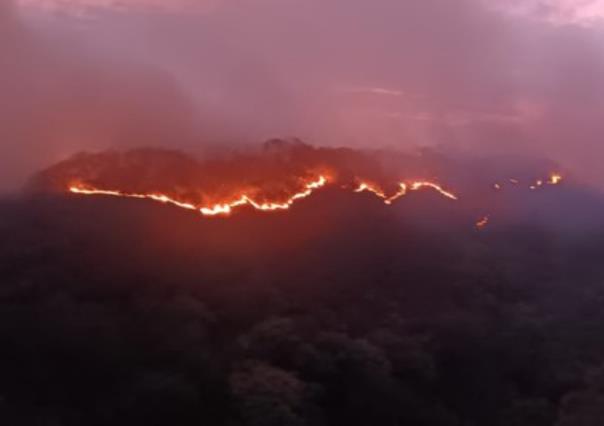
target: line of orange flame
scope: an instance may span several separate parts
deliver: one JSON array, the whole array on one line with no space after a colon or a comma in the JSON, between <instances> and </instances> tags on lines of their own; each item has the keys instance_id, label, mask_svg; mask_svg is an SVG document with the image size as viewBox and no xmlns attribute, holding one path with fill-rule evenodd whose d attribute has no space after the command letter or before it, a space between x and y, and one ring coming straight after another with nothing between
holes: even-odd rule
<instances>
[{"instance_id":1,"label":"line of orange flame","mask_svg":"<svg viewBox=\"0 0 604 426\"><path fill-rule=\"evenodd\" d=\"M307 183L304 190L294 194L283 202L259 202L245 194L230 202L208 206L195 205L190 203L179 201L164 194L158 193L133 193L116 190L108 190L80 184L68 187L71 193L82 195L100 195L126 198L147 199L189 210L196 210L205 216L230 215L236 208L247 205L259 211L270 211L287 210L298 200L309 197L314 191L325 186L329 182L325 176L320 176L317 180ZM386 204L390 205L397 199L407 194L408 190L415 191L425 188L430 188L435 190L445 197L456 200L457 198L454 194L445 190L438 184L426 181L419 181L408 183L400 183L398 192L389 197L376 186L366 183L361 183L355 192L361 192L368 191L383 199Z\"/></svg>"},{"instance_id":2,"label":"line of orange flame","mask_svg":"<svg viewBox=\"0 0 604 426\"><path fill-rule=\"evenodd\" d=\"M323 187L329 183L328 178L320 175L316 180L306 183L303 191L294 194L282 202L259 202L244 194L230 202L209 206L195 205L190 203L179 201L164 194L158 193L133 193L116 190L111 190L96 188L92 186L80 184L70 186L69 191L74 194L85 195L100 195L126 198L147 199L189 210L198 211L205 216L230 215L236 208L248 205L259 211L272 211L287 210L298 200L309 197L314 191ZM398 191L389 196L377 185L367 182L361 182L354 192L358 193L369 192L382 199L386 205L391 205L398 199L407 195L409 191L416 191L426 188L434 190L444 197L454 200L458 200L457 195L445 189L437 183L426 181L400 182ZM547 181L539 180L530 189L535 189L546 184L557 185L562 181L562 176L558 174L552 174ZM480 229L487 225L490 220L487 216L477 222L476 226ZM495 189L501 189L500 184L495 184ZM515 185L518 180L510 179Z\"/></svg>"},{"instance_id":3,"label":"line of orange flame","mask_svg":"<svg viewBox=\"0 0 604 426\"><path fill-rule=\"evenodd\" d=\"M154 193L130 193L117 190L108 190L95 188L90 186L78 185L73 185L68 188L71 193L83 195L99 195L112 196L124 198L147 199L171 205L190 210L198 210L202 215L206 216L229 215L234 209L248 204L257 210L264 211L288 210L296 201L309 196L316 190L326 185L328 181L326 177L320 176L317 180L307 183L304 190L293 195L284 202L280 202L260 203L245 195L231 202L209 206L197 206L190 203L181 202L170 197L164 194Z\"/></svg>"},{"instance_id":4,"label":"line of orange flame","mask_svg":"<svg viewBox=\"0 0 604 426\"><path fill-rule=\"evenodd\" d=\"M403 182L399 183L399 190L391 196L386 195L384 191L375 185L367 182L362 182L354 192L358 193L365 192L370 192L379 198L383 199L385 204L390 205L398 199L406 195L410 191L417 191L424 188L429 188L436 191L445 197L455 200L459 198L451 192L447 191L441 186L433 182L425 181L415 181L408 183Z\"/></svg>"}]
</instances>

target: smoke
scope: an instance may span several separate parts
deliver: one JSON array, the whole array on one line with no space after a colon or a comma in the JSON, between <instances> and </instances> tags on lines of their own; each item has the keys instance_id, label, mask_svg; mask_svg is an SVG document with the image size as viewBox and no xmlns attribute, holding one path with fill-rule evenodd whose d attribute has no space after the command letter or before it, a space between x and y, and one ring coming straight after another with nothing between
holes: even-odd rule
<instances>
[{"instance_id":1,"label":"smoke","mask_svg":"<svg viewBox=\"0 0 604 426\"><path fill-rule=\"evenodd\" d=\"M39 173L32 178L28 186L31 193L67 193L71 188L88 189L95 188L116 189L125 194L162 194L174 200L197 206L204 204L208 206L234 202L244 196L261 203L272 202L284 206L290 198L292 203L300 198L307 198L315 189L328 185L354 191L363 183L399 192L402 178L408 180L423 177L452 179L459 172L451 169L450 160L431 152L411 156L396 152L366 151L338 148L315 148L296 140L290 141L275 139L264 143L260 149L241 150L201 161L182 152L163 149L139 149L122 152L80 153Z\"/></svg>"},{"instance_id":2,"label":"smoke","mask_svg":"<svg viewBox=\"0 0 604 426\"><path fill-rule=\"evenodd\" d=\"M4 1L0 12L3 36L0 45L3 74L0 85L3 95L0 101L1 184L4 189L14 187L33 171L82 150L144 146L194 149L209 141L245 141L292 135L313 143L362 147L437 146L479 154L529 154L560 160L585 179L604 184L599 137L604 129L601 113L604 109L602 26L594 19L578 21L588 8L571 15L566 1L563 8L539 8L532 2L517 1L496 8L482 0L423 0L402 2L395 0L336 0L280 1L272 0L172 2L170 8L158 8L158 2L120 2L117 9L95 2L45 2L56 5L54 16L39 11L39 2L30 0L16 10Z\"/></svg>"},{"instance_id":3,"label":"smoke","mask_svg":"<svg viewBox=\"0 0 604 426\"><path fill-rule=\"evenodd\" d=\"M10 189L21 183L32 171L83 149L98 149L117 145L126 146L169 144L176 136L183 145L190 137L193 128L191 108L187 99L170 76L156 68L147 67L89 46L74 28L61 29L58 22L32 29L24 24L10 3L3 2L0 12L0 65L2 72L0 91L3 95L0 101L0 156L2 163L0 170L0 190Z\"/></svg>"}]
</instances>

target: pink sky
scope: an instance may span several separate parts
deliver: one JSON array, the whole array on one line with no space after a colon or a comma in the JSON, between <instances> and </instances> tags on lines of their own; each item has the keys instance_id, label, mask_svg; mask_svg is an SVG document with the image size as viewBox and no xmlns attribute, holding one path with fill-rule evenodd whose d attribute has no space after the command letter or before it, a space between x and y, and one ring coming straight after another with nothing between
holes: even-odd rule
<instances>
[{"instance_id":1,"label":"pink sky","mask_svg":"<svg viewBox=\"0 0 604 426\"><path fill-rule=\"evenodd\" d=\"M504 10L522 14L529 15L547 20L555 24L561 24L598 25L604 17L604 0L509 0L502 3L500 7Z\"/></svg>"},{"instance_id":2,"label":"pink sky","mask_svg":"<svg viewBox=\"0 0 604 426\"><path fill-rule=\"evenodd\" d=\"M505 2L478 0L186 0L180 1L130 0L45 0L46 8L40 8L42 0L19 0L20 15L4 0L0 5L0 62L5 71L0 83L0 119L12 125L0 129L4 142L0 149L0 157L8 162L0 171L0 182L12 186L37 168L79 150L154 144L195 149L199 140L256 141L275 136L296 136L317 144L363 146L441 146L478 152L534 154L552 157L573 166L583 177L604 183L600 135L604 133L604 84L604 27L595 17L602 14L604 0L510 0Z\"/></svg>"},{"instance_id":3,"label":"pink sky","mask_svg":"<svg viewBox=\"0 0 604 426\"><path fill-rule=\"evenodd\" d=\"M593 18L604 18L604 0L509 0L502 2L495 2L487 0L487 4L501 3L495 7L520 13L537 14L541 13L557 22L567 22L578 23L593 22ZM234 3L227 0L95 0L19 0L20 4L26 7L43 7L78 12L89 7L112 8L120 10L138 8L159 8L169 10L189 10L194 9L211 10L225 3ZM246 0L250 3L267 0Z\"/></svg>"}]
</instances>

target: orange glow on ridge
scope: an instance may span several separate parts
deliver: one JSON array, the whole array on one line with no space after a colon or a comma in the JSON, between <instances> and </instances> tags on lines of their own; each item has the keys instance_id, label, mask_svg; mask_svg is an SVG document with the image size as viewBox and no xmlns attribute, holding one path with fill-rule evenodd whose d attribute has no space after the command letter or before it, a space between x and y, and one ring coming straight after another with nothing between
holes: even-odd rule
<instances>
[{"instance_id":1,"label":"orange glow on ridge","mask_svg":"<svg viewBox=\"0 0 604 426\"><path fill-rule=\"evenodd\" d=\"M305 185L305 190L294 194L284 202L267 202L261 203L254 200L247 195L243 195L234 201L221 204L216 204L212 206L196 206L190 203L182 202L176 200L164 194L156 194L130 193L114 190L106 190L80 185L74 185L69 188L70 193L85 195L97 195L112 196L124 198L147 199L171 205L189 210L197 210L204 216L230 215L234 209L246 205L251 205L255 210L266 211L287 210L298 200L308 197L316 190L326 185L328 181L326 177L320 176L317 180L310 182Z\"/></svg>"},{"instance_id":2,"label":"orange glow on ridge","mask_svg":"<svg viewBox=\"0 0 604 426\"><path fill-rule=\"evenodd\" d=\"M231 201L209 205L197 205L190 202L180 201L168 195L159 193L136 193L98 188L87 184L72 184L68 189L71 193L81 195L96 195L138 199L146 199L175 206L180 208L199 212L204 216L228 216L236 209L243 206L249 206L256 210L265 212L289 210L296 201L309 197L317 190L332 182L325 176L321 175L315 180L307 182L303 185L304 189L291 195L283 201L267 201L261 202L244 193L237 196ZM365 181L361 181L353 192L358 193L368 192L381 199L387 205L391 205L397 200L405 196L411 191L418 191L424 189L432 189L442 196L452 200L459 200L458 196L454 193L445 189L440 185L431 181L414 181L402 182L398 184L399 189L391 195L387 194L379 185ZM546 185L558 185L564 178L559 174L553 174L546 180L538 180L529 188L535 190ZM478 229L484 228L489 222L489 217L485 216L475 224ZM517 179L509 179L510 183L516 185L520 183ZM496 183L492 187L497 190L503 189L500 184Z\"/></svg>"},{"instance_id":3,"label":"orange glow on ridge","mask_svg":"<svg viewBox=\"0 0 604 426\"><path fill-rule=\"evenodd\" d=\"M428 188L433 189L442 195L453 200L457 200L459 198L454 194L445 190L439 185L433 182L425 181L412 181L414 182L407 183L403 182L399 183L399 190L391 196L386 195L384 191L375 185L367 182L362 182L354 192L358 193L365 192L370 192L379 198L383 199L385 204L390 205L398 199L406 195L410 191L417 191L424 188Z\"/></svg>"}]
</instances>

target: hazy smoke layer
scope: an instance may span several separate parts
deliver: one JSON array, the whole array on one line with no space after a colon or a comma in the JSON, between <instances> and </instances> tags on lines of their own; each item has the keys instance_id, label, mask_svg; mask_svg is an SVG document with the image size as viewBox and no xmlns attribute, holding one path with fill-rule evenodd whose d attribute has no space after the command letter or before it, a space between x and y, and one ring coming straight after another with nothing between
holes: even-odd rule
<instances>
[{"instance_id":1,"label":"hazy smoke layer","mask_svg":"<svg viewBox=\"0 0 604 426\"><path fill-rule=\"evenodd\" d=\"M0 91L3 95L0 101L0 156L2 163L0 170L0 191L20 183L32 170L83 149L100 148L117 144L145 145L185 143L190 136L192 114L188 99L182 95L171 77L157 69L131 62L108 50L94 49L84 42L86 35L78 33L75 28L63 28L63 21L41 22L36 30L27 29L9 3L3 2L0 11L0 66L2 73L0 80Z\"/></svg>"},{"instance_id":2,"label":"hazy smoke layer","mask_svg":"<svg viewBox=\"0 0 604 426\"><path fill-rule=\"evenodd\" d=\"M39 11L31 0L17 10L4 0L0 8L0 64L2 68L0 111L0 189L11 189L37 168L84 149L149 145L190 149L208 141L246 141L278 136L296 136L321 144L363 146L391 146L436 145L482 153L534 153L562 161L586 178L604 184L604 175L599 164L604 104L604 59L603 26L597 22L597 4L574 10L564 2L515 1L502 8L480 0L423 0L401 2L397 0L336 0L280 1L272 0L185 2L170 8L145 7L143 2L121 2L118 9L99 7L100 3L62 2L61 14L49 15Z\"/></svg>"},{"instance_id":3,"label":"hazy smoke layer","mask_svg":"<svg viewBox=\"0 0 604 426\"><path fill-rule=\"evenodd\" d=\"M333 184L353 191L363 182L370 182L385 189L398 191L400 182L405 179L433 178L439 180L452 180L459 175L459 170L451 170L454 162L434 152L426 152L407 155L396 152L365 151L341 148L321 148L309 146L295 140L289 141L276 139L267 142L261 146L212 157L202 161L178 151L162 149L138 149L121 152L112 150L98 153L80 153L37 174L30 181L28 189L33 192L48 192L65 193L73 186L91 186L97 188L118 189L126 193L160 193L199 205L232 201L245 194L257 200L284 200L321 176ZM469 173L466 166L464 172Z\"/></svg>"}]
</instances>

